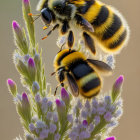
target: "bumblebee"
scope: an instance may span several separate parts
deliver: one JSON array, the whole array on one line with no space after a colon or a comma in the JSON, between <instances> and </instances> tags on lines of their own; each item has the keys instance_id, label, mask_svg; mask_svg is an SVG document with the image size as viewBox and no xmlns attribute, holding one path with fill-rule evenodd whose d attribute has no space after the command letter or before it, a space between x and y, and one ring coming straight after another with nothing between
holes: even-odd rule
<instances>
[{"instance_id":1,"label":"bumblebee","mask_svg":"<svg viewBox=\"0 0 140 140\"><path fill-rule=\"evenodd\" d=\"M52 74L56 73L57 80L61 83L55 88L57 89L60 84L63 88L64 86L64 82L67 81L73 95L77 97L79 94L79 93L83 96L87 98L90 98L97 95L99 92L102 86L102 82L100 77L97 71L100 71L108 73L112 72L112 70L110 66L105 63L101 61L91 59L87 59L85 55L83 53L73 50L69 51L69 49L64 49L57 54L54 60L54 64L55 72ZM55 93L56 95L56 90Z\"/></svg>"},{"instance_id":2,"label":"bumblebee","mask_svg":"<svg viewBox=\"0 0 140 140\"><path fill-rule=\"evenodd\" d=\"M40 0L37 6L37 11L41 11L41 15L42 19L46 25L46 26L53 25L54 25L51 31L43 39L47 38L47 36L51 34L52 31L58 28L60 32L60 34L65 35L66 33L67 37L67 45L70 49L73 47L75 38L74 36L74 32L76 29L76 32L81 33L81 37L84 41L85 42L85 46L94 54L96 53L95 42L96 41L101 47L105 52L114 54L115 53L119 52L126 44L129 37L129 28L125 20L119 12L112 7L97 0Z\"/></svg>"}]
</instances>

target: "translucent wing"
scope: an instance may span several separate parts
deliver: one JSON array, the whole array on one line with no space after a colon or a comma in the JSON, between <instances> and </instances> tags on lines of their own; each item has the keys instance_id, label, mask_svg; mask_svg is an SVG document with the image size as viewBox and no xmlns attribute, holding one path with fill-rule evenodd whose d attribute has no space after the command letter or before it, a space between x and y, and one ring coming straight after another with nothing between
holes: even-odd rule
<instances>
[{"instance_id":1,"label":"translucent wing","mask_svg":"<svg viewBox=\"0 0 140 140\"><path fill-rule=\"evenodd\" d=\"M68 81L72 94L76 97L79 95L79 91L78 86L75 80L71 74L68 73L66 74Z\"/></svg>"},{"instance_id":2,"label":"translucent wing","mask_svg":"<svg viewBox=\"0 0 140 140\"><path fill-rule=\"evenodd\" d=\"M109 65L102 61L90 59L87 59L88 63L92 65L94 67L103 72L112 72L112 69Z\"/></svg>"}]
</instances>

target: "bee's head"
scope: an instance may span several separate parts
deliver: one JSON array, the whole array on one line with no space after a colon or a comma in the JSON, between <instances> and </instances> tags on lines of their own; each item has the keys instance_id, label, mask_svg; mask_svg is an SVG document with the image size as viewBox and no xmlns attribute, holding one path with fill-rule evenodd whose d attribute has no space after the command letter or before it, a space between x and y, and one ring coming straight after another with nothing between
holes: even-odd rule
<instances>
[{"instance_id":1,"label":"bee's head","mask_svg":"<svg viewBox=\"0 0 140 140\"><path fill-rule=\"evenodd\" d=\"M75 7L67 0L50 0L49 3L49 5L47 6L51 7L51 10L52 8L55 13L60 15L60 17L61 19L61 16L70 17L68 18L72 17L72 14L74 10L75 12Z\"/></svg>"},{"instance_id":2,"label":"bee's head","mask_svg":"<svg viewBox=\"0 0 140 140\"><path fill-rule=\"evenodd\" d=\"M52 22L53 18L52 17L51 11L47 8L43 8L41 11L41 16L43 21L48 25Z\"/></svg>"}]
</instances>

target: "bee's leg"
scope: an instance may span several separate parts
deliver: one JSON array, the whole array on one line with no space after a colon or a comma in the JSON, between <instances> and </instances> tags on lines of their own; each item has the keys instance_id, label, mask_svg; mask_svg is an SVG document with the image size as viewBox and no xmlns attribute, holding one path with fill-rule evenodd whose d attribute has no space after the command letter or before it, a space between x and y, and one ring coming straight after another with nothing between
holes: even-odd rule
<instances>
[{"instance_id":1,"label":"bee's leg","mask_svg":"<svg viewBox=\"0 0 140 140\"><path fill-rule=\"evenodd\" d=\"M52 32L53 31L59 27L59 24L56 24L47 34L46 36L42 38L42 40L46 39Z\"/></svg>"},{"instance_id":2,"label":"bee's leg","mask_svg":"<svg viewBox=\"0 0 140 140\"><path fill-rule=\"evenodd\" d=\"M64 83L59 83L56 87L54 94L54 97L56 95L58 87L61 85L63 87L64 87Z\"/></svg>"},{"instance_id":3,"label":"bee's leg","mask_svg":"<svg viewBox=\"0 0 140 140\"><path fill-rule=\"evenodd\" d=\"M64 71L64 68L62 68L58 70L58 79L60 83L57 85L55 90L54 95L56 95L57 90L60 85L63 87L64 87L64 83L63 82L65 78L64 73L65 69Z\"/></svg>"},{"instance_id":4,"label":"bee's leg","mask_svg":"<svg viewBox=\"0 0 140 140\"><path fill-rule=\"evenodd\" d=\"M88 34L85 32L83 32L83 36L86 47L88 47L93 54L95 55L96 53L95 45L94 42L93 37L92 37Z\"/></svg>"},{"instance_id":5,"label":"bee's leg","mask_svg":"<svg viewBox=\"0 0 140 140\"><path fill-rule=\"evenodd\" d=\"M67 40L67 44L69 48L69 51L71 51L72 46L73 48L74 40L74 35L72 31L69 31L68 39Z\"/></svg>"},{"instance_id":6,"label":"bee's leg","mask_svg":"<svg viewBox=\"0 0 140 140\"><path fill-rule=\"evenodd\" d=\"M69 28L68 22L66 21L64 21L61 29L61 34L63 35L67 33Z\"/></svg>"},{"instance_id":7,"label":"bee's leg","mask_svg":"<svg viewBox=\"0 0 140 140\"><path fill-rule=\"evenodd\" d=\"M94 32L93 26L90 24L92 23L90 23L85 19L81 16L77 14L75 16L76 24L80 25L82 29L83 29L90 32Z\"/></svg>"}]
</instances>

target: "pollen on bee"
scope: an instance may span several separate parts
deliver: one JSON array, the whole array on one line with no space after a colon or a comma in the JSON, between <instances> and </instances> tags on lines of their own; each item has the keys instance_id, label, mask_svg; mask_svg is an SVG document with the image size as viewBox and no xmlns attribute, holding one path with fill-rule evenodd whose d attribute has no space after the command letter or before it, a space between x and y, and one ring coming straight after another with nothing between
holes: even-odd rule
<instances>
[{"instance_id":1,"label":"pollen on bee","mask_svg":"<svg viewBox=\"0 0 140 140\"><path fill-rule=\"evenodd\" d=\"M48 36L46 36L42 38L42 40L46 39Z\"/></svg>"},{"instance_id":2,"label":"pollen on bee","mask_svg":"<svg viewBox=\"0 0 140 140\"><path fill-rule=\"evenodd\" d=\"M44 30L48 28L47 26L44 26L43 29Z\"/></svg>"},{"instance_id":3,"label":"pollen on bee","mask_svg":"<svg viewBox=\"0 0 140 140\"><path fill-rule=\"evenodd\" d=\"M33 14L32 13L28 13L28 16L32 16Z\"/></svg>"}]
</instances>

